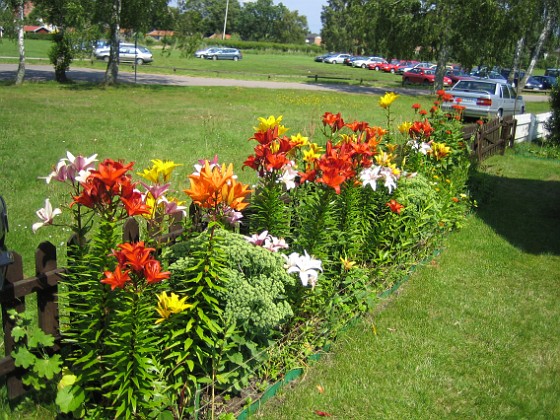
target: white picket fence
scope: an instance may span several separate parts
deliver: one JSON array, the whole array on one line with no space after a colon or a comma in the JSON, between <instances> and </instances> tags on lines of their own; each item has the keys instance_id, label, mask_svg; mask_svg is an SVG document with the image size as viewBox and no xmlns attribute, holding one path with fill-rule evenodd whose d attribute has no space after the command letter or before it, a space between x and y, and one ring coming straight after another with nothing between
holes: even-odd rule
<instances>
[{"instance_id":1,"label":"white picket fence","mask_svg":"<svg viewBox=\"0 0 560 420\"><path fill-rule=\"evenodd\" d=\"M515 136L515 143L534 140L546 137L550 133L545 127L544 123L549 120L551 116L551 112L546 113L536 114L528 114L530 113L516 115L517 124Z\"/></svg>"}]
</instances>

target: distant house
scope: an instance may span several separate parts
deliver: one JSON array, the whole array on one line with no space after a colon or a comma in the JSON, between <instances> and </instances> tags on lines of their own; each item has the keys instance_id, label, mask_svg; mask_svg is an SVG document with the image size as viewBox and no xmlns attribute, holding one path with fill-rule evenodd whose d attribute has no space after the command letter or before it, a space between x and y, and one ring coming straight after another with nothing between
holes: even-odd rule
<instances>
[{"instance_id":1,"label":"distant house","mask_svg":"<svg viewBox=\"0 0 560 420\"><path fill-rule=\"evenodd\" d=\"M39 26L35 25L24 25L24 32L29 33L35 33L48 34L54 32L54 27L53 27L49 25L43 25Z\"/></svg>"},{"instance_id":2,"label":"distant house","mask_svg":"<svg viewBox=\"0 0 560 420\"><path fill-rule=\"evenodd\" d=\"M151 32L147 33L147 36L149 36L156 40L160 40L165 37L166 37L170 38L174 36L174 31L160 30L152 30Z\"/></svg>"},{"instance_id":3,"label":"distant house","mask_svg":"<svg viewBox=\"0 0 560 420\"><path fill-rule=\"evenodd\" d=\"M226 33L225 38L222 38L222 34L220 33L216 33L211 35L207 38L210 39L231 39L231 34L227 34Z\"/></svg>"},{"instance_id":4,"label":"distant house","mask_svg":"<svg viewBox=\"0 0 560 420\"><path fill-rule=\"evenodd\" d=\"M320 46L322 41L322 39L320 35L316 34L310 34L306 37L306 41L305 39L306 44L314 44L318 46Z\"/></svg>"}]
</instances>

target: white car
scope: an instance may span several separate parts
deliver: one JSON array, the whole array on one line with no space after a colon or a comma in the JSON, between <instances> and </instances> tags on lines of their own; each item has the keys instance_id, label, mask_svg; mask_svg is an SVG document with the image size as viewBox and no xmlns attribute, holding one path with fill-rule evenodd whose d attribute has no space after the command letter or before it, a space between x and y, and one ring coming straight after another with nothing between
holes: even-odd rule
<instances>
[{"instance_id":1,"label":"white car","mask_svg":"<svg viewBox=\"0 0 560 420\"><path fill-rule=\"evenodd\" d=\"M378 63L380 64L388 62L385 59L381 57L372 56L370 57L365 58L367 59L355 60L352 63L352 67L360 67L365 69L368 68L368 65Z\"/></svg>"},{"instance_id":2,"label":"white car","mask_svg":"<svg viewBox=\"0 0 560 420\"><path fill-rule=\"evenodd\" d=\"M349 54L334 54L336 55L331 55L327 57L323 60L324 63L335 64L342 64L346 58L350 58L352 56Z\"/></svg>"},{"instance_id":3,"label":"white car","mask_svg":"<svg viewBox=\"0 0 560 420\"><path fill-rule=\"evenodd\" d=\"M501 83L500 81L484 79L473 79L471 80L460 80L451 88L445 91L453 96L453 102L443 102L442 109L450 112L454 112L453 106L458 105L465 107L461 114L465 117L478 118L502 118L505 116L525 113L525 104L522 96L518 95L513 87L506 83Z\"/></svg>"}]
</instances>

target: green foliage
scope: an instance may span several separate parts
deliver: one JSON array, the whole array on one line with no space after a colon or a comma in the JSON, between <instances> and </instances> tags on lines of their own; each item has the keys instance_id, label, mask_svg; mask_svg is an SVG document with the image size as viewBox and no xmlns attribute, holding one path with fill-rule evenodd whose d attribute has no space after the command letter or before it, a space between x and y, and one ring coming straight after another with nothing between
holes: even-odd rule
<instances>
[{"instance_id":1,"label":"green foliage","mask_svg":"<svg viewBox=\"0 0 560 420\"><path fill-rule=\"evenodd\" d=\"M560 147L560 84L558 81L553 87L551 91L550 98L550 106L552 114L550 118L545 125L549 133L546 139L548 143L556 147Z\"/></svg>"},{"instance_id":2,"label":"green foliage","mask_svg":"<svg viewBox=\"0 0 560 420\"><path fill-rule=\"evenodd\" d=\"M34 316L27 312L18 313L14 308L8 311L9 318L16 323L12 331L12 337L16 344L14 349L11 354L13 358L16 367L20 367L26 370L22 380L25 385L30 386L37 391L45 389L50 382L61 373L62 365L61 354L55 354L53 355L50 348L54 345L54 337L46 333L35 324L36 321Z\"/></svg>"},{"instance_id":3,"label":"green foliage","mask_svg":"<svg viewBox=\"0 0 560 420\"><path fill-rule=\"evenodd\" d=\"M251 232L261 232L266 230L272 235L278 237L286 237L290 232L290 223L292 208L288 203L290 198L283 188L282 184L276 183L274 179L263 179L261 178L255 192L252 196L251 201L249 224Z\"/></svg>"},{"instance_id":4,"label":"green foliage","mask_svg":"<svg viewBox=\"0 0 560 420\"><path fill-rule=\"evenodd\" d=\"M68 71L74 57L72 42L73 41L65 36L65 32L60 32L54 35L53 40L54 42L49 53L49 58L55 69L55 73L57 81L62 82L68 81L66 79L65 72Z\"/></svg>"}]
</instances>

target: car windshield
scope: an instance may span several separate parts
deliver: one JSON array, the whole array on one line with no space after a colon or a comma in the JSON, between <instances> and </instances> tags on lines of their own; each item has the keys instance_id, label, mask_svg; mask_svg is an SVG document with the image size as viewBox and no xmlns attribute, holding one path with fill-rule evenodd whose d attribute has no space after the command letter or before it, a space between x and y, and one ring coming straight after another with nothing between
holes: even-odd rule
<instances>
[{"instance_id":1,"label":"car windshield","mask_svg":"<svg viewBox=\"0 0 560 420\"><path fill-rule=\"evenodd\" d=\"M495 91L495 84L493 83L474 81L463 81L459 81L452 89L453 90L471 91L488 93L493 95Z\"/></svg>"}]
</instances>

